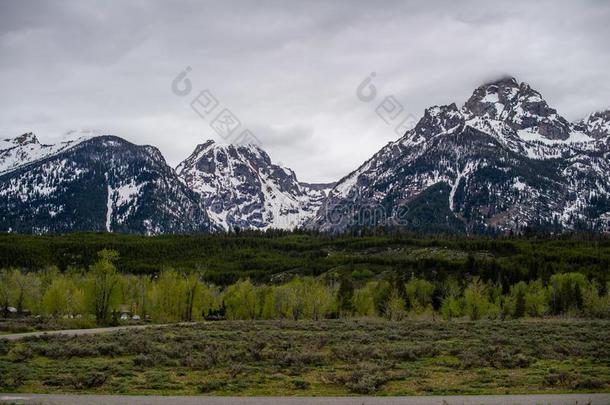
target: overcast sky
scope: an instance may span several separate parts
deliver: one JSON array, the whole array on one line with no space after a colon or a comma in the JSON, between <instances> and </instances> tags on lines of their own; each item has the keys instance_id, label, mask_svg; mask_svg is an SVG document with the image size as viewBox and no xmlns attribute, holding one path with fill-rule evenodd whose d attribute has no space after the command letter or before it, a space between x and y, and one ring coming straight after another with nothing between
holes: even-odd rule
<instances>
[{"instance_id":1,"label":"overcast sky","mask_svg":"<svg viewBox=\"0 0 610 405\"><path fill-rule=\"evenodd\" d=\"M196 145L207 139L223 140L210 126L211 119L198 116L189 104L205 88L220 102L212 115L227 107L257 137L274 160L294 169L301 181L334 181L351 171L389 141L399 138L394 129L375 114L375 107L385 96L394 95L404 106L404 112L419 118L427 106L455 102L461 106L478 84L509 73L540 91L552 107L571 120L610 106L610 1L422 1L418 2L332 1L287 1L267 2L209 1L155 2L137 1L0 1L0 136L6 138L33 130L42 142L50 143L66 138L69 130L85 128L121 136L134 143L158 146L172 167L190 154ZM377 98L367 104L356 97L357 87L373 71ZM183 97L172 93L172 80L188 66L191 92Z\"/></svg>"}]
</instances>

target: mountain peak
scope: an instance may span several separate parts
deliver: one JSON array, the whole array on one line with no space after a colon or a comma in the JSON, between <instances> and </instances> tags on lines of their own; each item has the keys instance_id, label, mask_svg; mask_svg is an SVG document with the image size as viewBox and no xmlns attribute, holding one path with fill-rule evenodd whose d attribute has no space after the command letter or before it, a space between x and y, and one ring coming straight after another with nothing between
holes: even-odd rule
<instances>
[{"instance_id":1,"label":"mountain peak","mask_svg":"<svg viewBox=\"0 0 610 405\"><path fill-rule=\"evenodd\" d=\"M325 196L325 188L311 186L299 183L293 171L273 163L267 153L256 145L222 144L209 140L197 146L193 153L177 167L176 171L185 184L200 195L203 202L208 208L208 213L215 223L227 230L237 227L257 229L277 228L290 229L300 226L315 214Z\"/></svg>"},{"instance_id":2,"label":"mountain peak","mask_svg":"<svg viewBox=\"0 0 610 405\"><path fill-rule=\"evenodd\" d=\"M504 122L516 132L523 131L539 135L549 140L565 140L569 138L571 130L570 124L552 108L547 103L540 93L526 83L518 84L514 77L506 77L478 87L464 105L463 109L466 115L472 118L475 117Z\"/></svg>"},{"instance_id":3,"label":"mountain peak","mask_svg":"<svg viewBox=\"0 0 610 405\"><path fill-rule=\"evenodd\" d=\"M221 143L216 141L212 139L209 139L204 142L197 145L193 154L198 154L212 149L230 151L254 151L260 154L266 154L262 148L255 144L247 144L225 143Z\"/></svg>"},{"instance_id":4,"label":"mountain peak","mask_svg":"<svg viewBox=\"0 0 610 405\"><path fill-rule=\"evenodd\" d=\"M210 139L203 142L205 143L198 144L192 154L192 156L194 155L198 156L205 152L216 145L216 141Z\"/></svg>"},{"instance_id":5,"label":"mountain peak","mask_svg":"<svg viewBox=\"0 0 610 405\"><path fill-rule=\"evenodd\" d=\"M77 141L72 141L53 144L49 145L40 143L37 137L33 133L29 132L13 138L10 138L0 141L0 173L5 173L24 165L38 160L43 159L68 149L76 145L84 140L83 138Z\"/></svg>"},{"instance_id":6,"label":"mountain peak","mask_svg":"<svg viewBox=\"0 0 610 405\"><path fill-rule=\"evenodd\" d=\"M584 133L595 139L599 139L610 136L610 109L591 113L585 118L576 122L574 125L575 129Z\"/></svg>"},{"instance_id":7,"label":"mountain peak","mask_svg":"<svg viewBox=\"0 0 610 405\"><path fill-rule=\"evenodd\" d=\"M14 139L15 143L21 145L32 143L39 143L38 139L37 139L36 135L31 132L22 135Z\"/></svg>"},{"instance_id":8,"label":"mountain peak","mask_svg":"<svg viewBox=\"0 0 610 405\"><path fill-rule=\"evenodd\" d=\"M2 150L8 147L21 146L29 144L39 144L37 137L31 132L12 138L8 138L3 140Z\"/></svg>"},{"instance_id":9,"label":"mountain peak","mask_svg":"<svg viewBox=\"0 0 610 405\"><path fill-rule=\"evenodd\" d=\"M491 81L485 83L481 86L479 87L487 87L491 86L502 87L513 87L518 88L519 84L515 77L509 75L505 75Z\"/></svg>"}]
</instances>

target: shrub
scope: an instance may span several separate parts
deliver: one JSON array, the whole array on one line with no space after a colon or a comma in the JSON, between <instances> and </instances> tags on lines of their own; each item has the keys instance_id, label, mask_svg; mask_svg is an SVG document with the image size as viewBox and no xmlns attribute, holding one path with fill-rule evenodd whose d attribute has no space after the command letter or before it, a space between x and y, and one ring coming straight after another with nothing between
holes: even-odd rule
<instances>
[{"instance_id":1,"label":"shrub","mask_svg":"<svg viewBox=\"0 0 610 405\"><path fill-rule=\"evenodd\" d=\"M7 373L1 381L2 386L13 389L19 387L24 384L24 383L27 378L28 372L25 366L21 365L16 368L11 372Z\"/></svg>"},{"instance_id":2,"label":"shrub","mask_svg":"<svg viewBox=\"0 0 610 405\"><path fill-rule=\"evenodd\" d=\"M10 361L15 362L22 362L29 359L33 357L33 352L30 347L25 345L21 343L17 343L12 349L10 349L7 355Z\"/></svg>"},{"instance_id":3,"label":"shrub","mask_svg":"<svg viewBox=\"0 0 610 405\"><path fill-rule=\"evenodd\" d=\"M574 388L583 390L588 389L599 389L603 388L605 384L603 380L596 378L588 376L580 376L574 384Z\"/></svg>"},{"instance_id":4,"label":"shrub","mask_svg":"<svg viewBox=\"0 0 610 405\"><path fill-rule=\"evenodd\" d=\"M414 347L405 347L397 348L391 351L390 354L391 357L397 360L404 361L414 361L426 357L433 357L438 354L438 350L432 345L422 345Z\"/></svg>"},{"instance_id":5,"label":"shrub","mask_svg":"<svg viewBox=\"0 0 610 405\"><path fill-rule=\"evenodd\" d=\"M350 363L361 360L365 358L369 357L370 352L367 347L360 346L353 344L345 343L345 344L334 346L331 349L333 356L337 359Z\"/></svg>"},{"instance_id":6,"label":"shrub","mask_svg":"<svg viewBox=\"0 0 610 405\"><path fill-rule=\"evenodd\" d=\"M134 366L141 367L169 366L176 365L177 361L170 358L164 354L160 353L155 353L151 354L141 354L136 356L133 360Z\"/></svg>"},{"instance_id":7,"label":"shrub","mask_svg":"<svg viewBox=\"0 0 610 405\"><path fill-rule=\"evenodd\" d=\"M304 390L309 389L310 385L310 383L304 380L297 379L292 381L292 385L295 389Z\"/></svg>"},{"instance_id":8,"label":"shrub","mask_svg":"<svg viewBox=\"0 0 610 405\"><path fill-rule=\"evenodd\" d=\"M72 377L72 384L75 389L89 389L99 387L105 383L107 379L107 375L101 372L87 372L89 373L79 374Z\"/></svg>"},{"instance_id":9,"label":"shrub","mask_svg":"<svg viewBox=\"0 0 610 405\"><path fill-rule=\"evenodd\" d=\"M213 359L209 356L205 355L190 354L181 360L181 365L187 367L193 370L207 370L213 367L215 363Z\"/></svg>"},{"instance_id":10,"label":"shrub","mask_svg":"<svg viewBox=\"0 0 610 405\"><path fill-rule=\"evenodd\" d=\"M44 377L42 383L47 386L58 387L65 387L71 385L72 379L70 375L61 373L56 373L58 374L54 374Z\"/></svg>"},{"instance_id":11,"label":"shrub","mask_svg":"<svg viewBox=\"0 0 610 405\"><path fill-rule=\"evenodd\" d=\"M383 384L386 381L385 378L376 374L371 375L369 374L358 374L357 377L353 377L347 382L346 386L353 392L359 394L371 394L378 390L379 386Z\"/></svg>"},{"instance_id":12,"label":"shrub","mask_svg":"<svg viewBox=\"0 0 610 405\"><path fill-rule=\"evenodd\" d=\"M371 394L377 391L388 379L384 372L376 365L369 363L360 363L355 368L355 369L346 374L333 376L332 381L345 385L351 392L359 394Z\"/></svg>"},{"instance_id":13,"label":"shrub","mask_svg":"<svg viewBox=\"0 0 610 405\"><path fill-rule=\"evenodd\" d=\"M59 341L56 341L43 346L39 346L37 349L38 354L39 354L52 359L68 359L72 357L91 357L96 356L99 354L96 348L92 345L85 342L77 341L66 341L64 338Z\"/></svg>"},{"instance_id":14,"label":"shrub","mask_svg":"<svg viewBox=\"0 0 610 405\"><path fill-rule=\"evenodd\" d=\"M209 380L211 381L206 381L202 382L199 386L199 392L204 393L208 393L214 391L219 390L226 386L228 384L224 381L214 380Z\"/></svg>"},{"instance_id":15,"label":"shrub","mask_svg":"<svg viewBox=\"0 0 610 405\"><path fill-rule=\"evenodd\" d=\"M268 357L276 367L288 367L301 368L305 366L319 365L323 364L325 360L325 356L319 353L307 351L273 351L268 354Z\"/></svg>"},{"instance_id":16,"label":"shrub","mask_svg":"<svg viewBox=\"0 0 610 405\"><path fill-rule=\"evenodd\" d=\"M460 354L459 357L463 368L466 369L484 367L488 367L489 365L488 361L479 353L471 349L467 349Z\"/></svg>"},{"instance_id":17,"label":"shrub","mask_svg":"<svg viewBox=\"0 0 610 405\"><path fill-rule=\"evenodd\" d=\"M176 389L180 388L180 384L175 381L172 376L171 373L162 371L151 370L144 373L145 381L146 388L160 390Z\"/></svg>"},{"instance_id":18,"label":"shrub","mask_svg":"<svg viewBox=\"0 0 610 405\"><path fill-rule=\"evenodd\" d=\"M552 386L571 387L574 385L575 380L575 376L571 373L567 371L563 370L559 371L550 370L550 371L544 378L544 384L548 386Z\"/></svg>"}]
</instances>

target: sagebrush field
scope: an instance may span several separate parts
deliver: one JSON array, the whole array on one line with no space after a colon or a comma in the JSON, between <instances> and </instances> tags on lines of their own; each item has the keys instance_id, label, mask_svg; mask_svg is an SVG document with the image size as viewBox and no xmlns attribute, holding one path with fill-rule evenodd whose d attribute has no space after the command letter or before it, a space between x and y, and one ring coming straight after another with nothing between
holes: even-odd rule
<instances>
[{"instance_id":1,"label":"sagebrush field","mask_svg":"<svg viewBox=\"0 0 610 405\"><path fill-rule=\"evenodd\" d=\"M448 322L409 321L393 322L378 320L354 319L350 320L298 321L220 321L79 337L47 336L11 342L0 340L0 391L154 394L267 395L341 395L372 394L379 395L440 394L527 393L587 391L606 392L610 390L610 321L565 320Z\"/></svg>"}]
</instances>

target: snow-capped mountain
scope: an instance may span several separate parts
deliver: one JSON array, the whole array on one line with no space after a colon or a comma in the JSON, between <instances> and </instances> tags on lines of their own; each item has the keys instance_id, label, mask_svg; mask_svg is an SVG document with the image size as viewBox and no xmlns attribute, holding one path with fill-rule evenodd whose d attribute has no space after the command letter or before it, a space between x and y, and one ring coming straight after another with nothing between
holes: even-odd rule
<instances>
[{"instance_id":1,"label":"snow-capped mountain","mask_svg":"<svg viewBox=\"0 0 610 405\"><path fill-rule=\"evenodd\" d=\"M299 182L293 171L273 163L263 150L253 145L223 145L208 141L196 147L195 151L174 170L167 165L159 150L152 146L138 146L117 137L89 131L71 133L74 139L52 145L41 144L32 133L0 141L0 232L53 233L76 231L105 231L150 234L207 232L236 229L289 229L304 227L333 232L376 226L400 227L425 232L488 233L534 227L557 231L568 229L610 230L610 111L597 112L571 124L546 102L539 92L511 77L479 86L461 108L454 104L427 108L415 127L399 139L386 145L355 171L333 184L311 184Z\"/></svg>"},{"instance_id":2,"label":"snow-capped mountain","mask_svg":"<svg viewBox=\"0 0 610 405\"><path fill-rule=\"evenodd\" d=\"M32 133L27 133L17 137L0 140L0 174L10 171L16 168L45 158L58 153L88 139L87 137L79 137L73 140L50 145L40 144L36 136Z\"/></svg>"},{"instance_id":3,"label":"snow-capped mountain","mask_svg":"<svg viewBox=\"0 0 610 405\"><path fill-rule=\"evenodd\" d=\"M507 231L529 226L563 229L567 228L610 229L610 112L596 113L572 125L545 102L541 94L524 83L519 84L514 78L504 78L479 87L460 109L454 104L428 108L416 126L397 141L389 143L355 171L341 180L330 192L327 201L308 226L328 231L341 231L355 227L384 225L404 227L426 231L471 232Z\"/></svg>"},{"instance_id":4,"label":"snow-capped mountain","mask_svg":"<svg viewBox=\"0 0 610 405\"><path fill-rule=\"evenodd\" d=\"M147 234L205 232L214 229L197 195L182 183L157 149L151 146L138 146L114 136L81 137L76 140L53 145L41 145L32 133L5 140L0 144L0 231L26 233L58 233L74 231L110 231Z\"/></svg>"},{"instance_id":5,"label":"snow-capped mountain","mask_svg":"<svg viewBox=\"0 0 610 405\"><path fill-rule=\"evenodd\" d=\"M300 183L292 170L272 163L271 159L262 149L255 145L222 145L210 140L197 146L193 153L175 169L186 185L200 195L211 219L225 230L237 228L246 229L291 229L299 227L305 222L311 219L320 207L328 191L334 185Z\"/></svg>"},{"instance_id":6,"label":"snow-capped mountain","mask_svg":"<svg viewBox=\"0 0 610 405\"><path fill-rule=\"evenodd\" d=\"M584 133L588 135L593 138L598 139L606 137L610 134L610 110L599 112L592 113L584 119L580 120L575 123L575 129Z\"/></svg>"}]
</instances>

